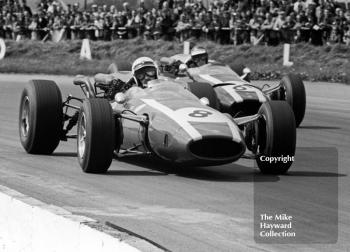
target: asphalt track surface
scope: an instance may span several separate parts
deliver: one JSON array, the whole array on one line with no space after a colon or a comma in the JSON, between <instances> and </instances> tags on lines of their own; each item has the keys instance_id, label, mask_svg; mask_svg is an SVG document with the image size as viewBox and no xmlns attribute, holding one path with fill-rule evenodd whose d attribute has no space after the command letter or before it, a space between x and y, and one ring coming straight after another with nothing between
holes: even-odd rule
<instances>
[{"instance_id":1,"label":"asphalt track surface","mask_svg":"<svg viewBox=\"0 0 350 252\"><path fill-rule=\"evenodd\" d=\"M232 164L207 168L203 167L180 170L174 170L161 164L146 158L137 157L114 160L107 174L103 175L84 174L76 161L76 141L62 142L52 156L27 155L19 142L17 122L21 89L28 79L38 77L22 75L0 75L0 184L21 192L50 204L60 206L73 212L95 218L103 223L107 221L143 236L173 251L350 251L350 184L348 171L350 162L350 86L326 83L306 83L307 109L304 121L297 131L297 147L296 161L287 176L262 176L251 161L242 161ZM295 242L283 244L257 243L254 239L254 216L274 207L288 214L292 213L296 219L294 225L302 227L297 233L299 239ZM72 77L52 77L59 85L64 97L69 93L80 94L80 90L72 84Z\"/></svg>"}]
</instances>

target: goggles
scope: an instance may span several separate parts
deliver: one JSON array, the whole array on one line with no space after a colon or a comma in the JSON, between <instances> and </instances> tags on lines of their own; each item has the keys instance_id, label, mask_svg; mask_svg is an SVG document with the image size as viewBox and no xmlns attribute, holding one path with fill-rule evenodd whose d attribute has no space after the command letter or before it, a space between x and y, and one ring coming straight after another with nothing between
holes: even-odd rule
<instances>
[{"instance_id":1,"label":"goggles","mask_svg":"<svg viewBox=\"0 0 350 252\"><path fill-rule=\"evenodd\" d=\"M153 78L155 78L157 73L156 69L152 68L149 68L142 71L144 69L139 70L136 74L135 72L135 76L138 80L142 80L145 79L146 76Z\"/></svg>"},{"instance_id":2,"label":"goggles","mask_svg":"<svg viewBox=\"0 0 350 252\"><path fill-rule=\"evenodd\" d=\"M208 58L207 54L203 54L201 55L197 55L192 57L193 61L197 62L195 63L199 62L203 62L201 61L207 62Z\"/></svg>"}]
</instances>

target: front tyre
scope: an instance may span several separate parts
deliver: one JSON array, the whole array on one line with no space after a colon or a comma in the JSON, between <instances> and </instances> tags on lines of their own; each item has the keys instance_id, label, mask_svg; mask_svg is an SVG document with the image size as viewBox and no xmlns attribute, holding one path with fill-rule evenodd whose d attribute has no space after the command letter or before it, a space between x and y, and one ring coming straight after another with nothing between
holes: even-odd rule
<instances>
[{"instance_id":1,"label":"front tyre","mask_svg":"<svg viewBox=\"0 0 350 252\"><path fill-rule=\"evenodd\" d=\"M115 147L115 122L111 106L107 100L103 99L94 98L90 99L84 100L82 107L81 106L78 122L78 126L77 149L78 155L77 155L79 163L84 172L89 173L104 173L108 170L113 158L113 151Z\"/></svg>"},{"instance_id":2,"label":"front tyre","mask_svg":"<svg viewBox=\"0 0 350 252\"><path fill-rule=\"evenodd\" d=\"M291 106L295 116L296 126L298 127L301 123L303 120L305 114L306 104L306 94L304 84L302 80L299 75L293 74L289 74L285 76L281 80L280 84L282 88L281 95L289 104Z\"/></svg>"},{"instance_id":3,"label":"front tyre","mask_svg":"<svg viewBox=\"0 0 350 252\"><path fill-rule=\"evenodd\" d=\"M258 112L261 117L257 122L256 126L258 150L258 155L256 159L257 164L262 173L267 174L285 174L293 163L296 145L296 128L294 115L289 105L284 101L270 101L262 104Z\"/></svg>"},{"instance_id":4,"label":"front tyre","mask_svg":"<svg viewBox=\"0 0 350 252\"><path fill-rule=\"evenodd\" d=\"M33 154L50 154L55 150L59 143L63 125L63 114L61 93L56 83L49 80L31 80L25 87L21 96L19 116L19 132L21 144L28 153Z\"/></svg>"}]
</instances>

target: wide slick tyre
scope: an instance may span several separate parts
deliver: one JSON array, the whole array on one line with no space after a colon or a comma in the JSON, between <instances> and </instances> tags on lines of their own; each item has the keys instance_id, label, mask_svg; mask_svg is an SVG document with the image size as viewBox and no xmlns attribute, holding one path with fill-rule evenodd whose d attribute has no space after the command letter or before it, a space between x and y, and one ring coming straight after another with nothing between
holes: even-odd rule
<instances>
[{"instance_id":1,"label":"wide slick tyre","mask_svg":"<svg viewBox=\"0 0 350 252\"><path fill-rule=\"evenodd\" d=\"M282 96L290 105L291 106L295 116L296 124L297 128L300 125L303 120L305 114L306 104L306 96L305 87L303 82L299 75L293 74L289 74L285 76L281 80L280 84L282 88L282 92L284 91L283 95Z\"/></svg>"},{"instance_id":2,"label":"wide slick tyre","mask_svg":"<svg viewBox=\"0 0 350 252\"><path fill-rule=\"evenodd\" d=\"M270 101L262 104L259 110L260 118L257 122L256 126L258 149L258 155L256 159L257 164L261 172L265 174L285 174L293 163L296 145L296 128L294 114L289 105L284 101ZM271 158L276 159L272 162L268 162Z\"/></svg>"},{"instance_id":3,"label":"wide slick tyre","mask_svg":"<svg viewBox=\"0 0 350 252\"><path fill-rule=\"evenodd\" d=\"M93 98L84 100L80 112L78 121L77 148L78 155L77 155L79 163L84 172L89 173L104 173L108 170L113 158L113 151L115 147L115 122L111 107L108 101L104 99Z\"/></svg>"},{"instance_id":4,"label":"wide slick tyre","mask_svg":"<svg viewBox=\"0 0 350 252\"><path fill-rule=\"evenodd\" d=\"M25 87L21 95L19 117L19 133L21 144L28 153L33 154L51 154L57 147L59 143L63 125L63 119L62 98L61 93L57 85L54 81L46 80L31 80Z\"/></svg>"},{"instance_id":5,"label":"wide slick tyre","mask_svg":"<svg viewBox=\"0 0 350 252\"><path fill-rule=\"evenodd\" d=\"M215 91L211 85L207 83L203 82L193 82L188 83L188 90L200 99L204 97L208 99L210 107L218 110L219 108L219 101Z\"/></svg>"}]
</instances>

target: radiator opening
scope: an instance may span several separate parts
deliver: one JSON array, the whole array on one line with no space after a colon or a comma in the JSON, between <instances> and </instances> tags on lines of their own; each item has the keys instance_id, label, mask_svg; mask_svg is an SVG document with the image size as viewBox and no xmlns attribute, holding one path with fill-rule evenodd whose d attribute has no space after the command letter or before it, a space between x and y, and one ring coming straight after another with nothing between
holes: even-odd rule
<instances>
[{"instance_id":1,"label":"radiator opening","mask_svg":"<svg viewBox=\"0 0 350 252\"><path fill-rule=\"evenodd\" d=\"M207 139L203 139L196 141L192 142L189 146L189 151L190 149L191 153L199 157L205 158L218 159L228 158L232 157L236 155L242 151L242 145L239 143L234 142L232 139L222 138L205 138Z\"/></svg>"}]
</instances>

